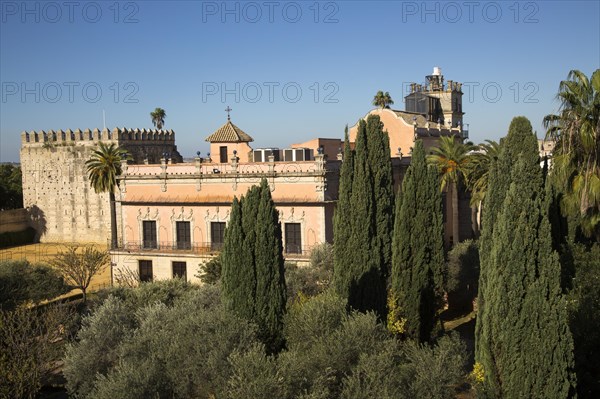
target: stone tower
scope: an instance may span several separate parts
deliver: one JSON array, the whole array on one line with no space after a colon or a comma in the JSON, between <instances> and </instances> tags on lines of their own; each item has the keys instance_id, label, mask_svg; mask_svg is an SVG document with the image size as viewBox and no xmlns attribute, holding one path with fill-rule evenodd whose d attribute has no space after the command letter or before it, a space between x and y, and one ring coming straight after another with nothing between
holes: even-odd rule
<instances>
[{"instance_id":1,"label":"stone tower","mask_svg":"<svg viewBox=\"0 0 600 399\"><path fill-rule=\"evenodd\" d=\"M115 128L111 132L107 129L54 131L22 132L20 157L22 170L24 206L28 209L31 226L36 229L40 242L90 242L106 244L110 236L110 216L109 195L104 193L97 194L90 186L86 170L85 163L101 141L108 143L116 143L127 150L133 157L132 163L159 163L161 158L168 158L174 163L181 162L182 158L174 144L175 134L172 130L122 129Z\"/></svg>"},{"instance_id":2,"label":"stone tower","mask_svg":"<svg viewBox=\"0 0 600 399\"><path fill-rule=\"evenodd\" d=\"M410 93L405 97L406 107L406 111L416 113L425 114L429 122L439 124L445 128L452 128L461 127L463 122L462 99L462 84L449 80L444 85L444 78L439 67L434 67L432 75L426 75L427 85L422 85L415 83L410 83Z\"/></svg>"}]
</instances>

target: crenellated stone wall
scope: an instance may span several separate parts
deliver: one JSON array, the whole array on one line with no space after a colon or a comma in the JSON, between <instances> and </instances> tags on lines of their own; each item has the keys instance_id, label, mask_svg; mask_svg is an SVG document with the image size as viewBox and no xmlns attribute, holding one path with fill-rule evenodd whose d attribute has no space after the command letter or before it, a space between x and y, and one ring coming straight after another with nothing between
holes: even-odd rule
<instances>
[{"instance_id":1,"label":"crenellated stone wall","mask_svg":"<svg viewBox=\"0 0 600 399\"><path fill-rule=\"evenodd\" d=\"M85 164L100 141L117 143L131 154L133 159L130 163L158 163L165 154L173 163L181 162L182 158L175 145L175 133L171 130L159 130L117 128L113 129L58 130L22 132L20 157L22 170L24 205L28 210L31 223L38 233L41 242L93 242L105 244L110 236L110 207L108 194L95 192L90 186Z\"/></svg>"}]
</instances>

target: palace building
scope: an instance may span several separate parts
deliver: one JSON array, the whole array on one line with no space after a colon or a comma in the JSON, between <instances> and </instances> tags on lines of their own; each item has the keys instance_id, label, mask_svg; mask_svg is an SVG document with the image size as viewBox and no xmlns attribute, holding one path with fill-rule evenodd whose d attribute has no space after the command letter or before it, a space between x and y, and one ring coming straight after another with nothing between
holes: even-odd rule
<instances>
[{"instance_id":1,"label":"palace building","mask_svg":"<svg viewBox=\"0 0 600 399\"><path fill-rule=\"evenodd\" d=\"M25 201L42 241L108 242L110 235L110 221L108 195L93 193L86 175L84 163L99 140L117 142L134 154L133 162L123 161L116 196L118 247L111 250L112 271L114 278L121 273L138 273L142 281L182 276L190 281L198 281L199 266L220 251L233 197L244 195L249 188L267 178L282 226L284 254L287 261L306 262L314 245L333 241L333 218L337 201L343 142L340 138L317 138L285 148L252 148L253 137L231 121L229 109L226 123L204 139L210 143L210 152L203 158L200 153L190 162L184 162L177 151L172 131L118 129L98 131L34 132L22 134L21 160L23 167ZM375 109L366 115L379 115L389 136L395 187L398 187L410 162L410 156L415 140L422 139L426 148L435 146L440 136L454 136L458 141L466 138L468 133L462 126L462 94L460 84L450 81L445 86L441 72L437 68L426 86L411 84L411 92L406 98L407 110ZM472 237L468 195L461 193L460 210L462 220L459 240ZM445 217L447 244L453 241L450 217ZM449 196L444 197L444 213L451 216ZM356 135L355 125L349 131L352 144Z\"/></svg>"}]
</instances>

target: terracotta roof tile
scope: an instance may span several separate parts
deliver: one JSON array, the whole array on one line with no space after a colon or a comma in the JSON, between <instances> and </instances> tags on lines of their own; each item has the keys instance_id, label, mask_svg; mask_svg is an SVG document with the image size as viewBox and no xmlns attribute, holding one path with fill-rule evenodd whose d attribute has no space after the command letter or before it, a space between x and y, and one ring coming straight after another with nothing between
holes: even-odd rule
<instances>
[{"instance_id":1,"label":"terracotta roof tile","mask_svg":"<svg viewBox=\"0 0 600 399\"><path fill-rule=\"evenodd\" d=\"M228 120L226 124L221 127L212 134L205 139L205 141L210 142L252 142L253 138L236 126L229 120Z\"/></svg>"}]
</instances>

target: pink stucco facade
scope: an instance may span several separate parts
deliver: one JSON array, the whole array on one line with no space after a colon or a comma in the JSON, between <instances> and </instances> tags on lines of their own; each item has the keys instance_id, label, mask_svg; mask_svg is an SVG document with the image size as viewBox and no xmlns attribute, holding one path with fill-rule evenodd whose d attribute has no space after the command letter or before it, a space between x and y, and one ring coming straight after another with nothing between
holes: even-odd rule
<instances>
[{"instance_id":1,"label":"pink stucco facade","mask_svg":"<svg viewBox=\"0 0 600 399\"><path fill-rule=\"evenodd\" d=\"M172 164L165 162L159 165L123 165L123 173L119 180L118 211L121 222L119 230L119 248L113 251L114 273L127 269L134 272L138 270L141 261L152 262L153 278L173 278L173 262L186 262L188 281L197 281L198 266L219 251L222 238L222 229L229 221L230 206L233 198L243 196L251 186L259 184L263 177L267 179L278 211L282 229L285 256L287 260L306 261L313 246L333 240L333 214L337 191L340 160L326 161L324 156L317 154L314 161L296 162L271 162L243 163L232 154L231 162L225 164L196 160L190 163ZM190 233L185 244L181 246L181 225Z\"/></svg>"}]
</instances>

